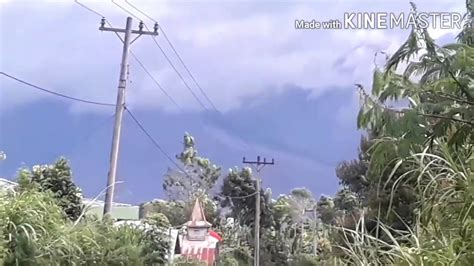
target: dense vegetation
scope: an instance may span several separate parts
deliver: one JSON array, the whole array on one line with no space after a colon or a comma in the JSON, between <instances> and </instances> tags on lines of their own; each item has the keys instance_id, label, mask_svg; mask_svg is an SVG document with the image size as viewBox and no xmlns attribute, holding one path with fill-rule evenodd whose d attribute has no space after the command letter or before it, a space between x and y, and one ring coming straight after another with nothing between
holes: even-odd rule
<instances>
[{"instance_id":1,"label":"dense vegetation","mask_svg":"<svg viewBox=\"0 0 474 266\"><path fill-rule=\"evenodd\" d=\"M467 0L466 24L456 43L440 46L432 40L426 30L414 27L407 40L387 61L385 67L374 71L373 84L370 92L358 84L362 104L357 124L368 133L361 138L359 158L341 163L335 171L340 181L340 189L334 197L323 196L316 200L308 189L296 188L285 195L273 199L269 189L261 191L261 265L436 265L471 265L474 261L474 136L474 8ZM220 168L198 154L194 138L187 133L184 138L184 150L178 157L184 171L168 170L163 187L169 198L165 201L151 202L144 207L153 230L146 230L127 226L115 227L108 221L98 221L85 215L79 189L72 183L71 172L65 160L61 159L53 165L20 171L19 180L20 186L16 190L2 192L0 202L0 263L7 265L69 265L76 264L99 265L139 265L164 264L167 240L158 229L182 224L187 220L195 198L199 197L204 202L207 218L224 237L220 260L223 265L251 265L253 253L255 203L255 177L250 169L233 169L223 177ZM389 107L394 103L399 107Z\"/></svg>"},{"instance_id":2,"label":"dense vegetation","mask_svg":"<svg viewBox=\"0 0 474 266\"><path fill-rule=\"evenodd\" d=\"M140 265L163 264L168 244L167 239L160 233L162 228L168 228L168 220L158 217L152 217L146 221L151 228L143 228L128 226L114 226L111 220L102 221L84 215L84 208L80 191L72 182L70 169L66 160L60 159L55 164L34 167L32 171L21 169L19 177L19 186L13 189L0 191L0 264L7 265Z\"/></svg>"}]
</instances>

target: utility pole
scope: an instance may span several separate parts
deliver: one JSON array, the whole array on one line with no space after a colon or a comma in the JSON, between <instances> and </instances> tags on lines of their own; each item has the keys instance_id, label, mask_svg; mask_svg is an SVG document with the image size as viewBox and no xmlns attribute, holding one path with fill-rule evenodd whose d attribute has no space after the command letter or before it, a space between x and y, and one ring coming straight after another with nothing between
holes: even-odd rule
<instances>
[{"instance_id":1,"label":"utility pole","mask_svg":"<svg viewBox=\"0 0 474 266\"><path fill-rule=\"evenodd\" d=\"M118 86L118 93L115 114L115 119L110 158L110 168L108 174L104 210L104 217L111 212L114 195L118 161L120 142L121 129L123 114L125 107L125 91L127 83L127 77L128 57L131 44L142 35L158 35L158 25L155 23L154 32L143 31L143 22L140 22L139 26L139 30L132 30L132 17L127 17L125 29L105 27L106 20L102 17L100 29L98 30L115 32L119 37L118 33L124 33L122 58L121 62L119 83ZM131 39L132 34L139 34L132 42Z\"/></svg>"},{"instance_id":2,"label":"utility pole","mask_svg":"<svg viewBox=\"0 0 474 266\"><path fill-rule=\"evenodd\" d=\"M261 212L260 207L260 182L261 182L260 178L256 177L256 196L255 219L254 224L255 228L255 236L254 266L259 266L260 236L260 216ZM266 158L262 161L260 160L260 156L257 156L257 161L246 161L245 156L243 159L243 163L246 164L255 165L255 169L258 174L266 165L274 165L274 159L270 162L266 162Z\"/></svg>"}]
</instances>

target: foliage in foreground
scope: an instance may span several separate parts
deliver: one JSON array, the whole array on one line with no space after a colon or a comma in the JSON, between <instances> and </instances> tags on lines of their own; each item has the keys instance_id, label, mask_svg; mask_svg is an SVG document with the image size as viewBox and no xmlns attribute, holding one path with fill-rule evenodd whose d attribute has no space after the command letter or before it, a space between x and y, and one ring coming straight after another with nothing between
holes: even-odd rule
<instances>
[{"instance_id":1,"label":"foliage in foreground","mask_svg":"<svg viewBox=\"0 0 474 266\"><path fill-rule=\"evenodd\" d=\"M83 205L82 200L83 198L81 190L75 185L72 179L72 172L68 162L65 158L61 158L51 165L36 165L31 170L27 169L22 169L18 178L22 188L33 188L45 192L50 192L53 196L68 218L73 221L79 219L83 211Z\"/></svg>"},{"instance_id":2,"label":"foliage in foreground","mask_svg":"<svg viewBox=\"0 0 474 266\"><path fill-rule=\"evenodd\" d=\"M387 62L385 70L376 69L371 94L367 93L361 86L362 105L358 121L359 127L370 132L369 137L362 142L359 160L341 164L337 173L344 187L336 198L344 198L343 202L358 203L349 208L336 199L324 198L318 204L320 217L326 225L331 245L330 258L337 258L340 263L354 265L470 265L474 259L474 145L474 95L474 50L472 42L473 10L472 1L467 1L466 27L460 35L459 42L440 47L431 38L425 29L415 26L407 41ZM387 107L390 100L409 103L403 108ZM408 67L400 69L404 62Z\"/></svg>"},{"instance_id":3,"label":"foliage in foreground","mask_svg":"<svg viewBox=\"0 0 474 266\"><path fill-rule=\"evenodd\" d=\"M51 191L44 192L33 188L23 188L18 191L8 191L0 193L0 264L5 265L138 265L147 265L164 263L167 240L163 235L155 233L160 229L152 224L152 230L128 226L114 226L112 221L99 221L93 218L87 218L74 222L68 219L54 195Z\"/></svg>"}]
</instances>

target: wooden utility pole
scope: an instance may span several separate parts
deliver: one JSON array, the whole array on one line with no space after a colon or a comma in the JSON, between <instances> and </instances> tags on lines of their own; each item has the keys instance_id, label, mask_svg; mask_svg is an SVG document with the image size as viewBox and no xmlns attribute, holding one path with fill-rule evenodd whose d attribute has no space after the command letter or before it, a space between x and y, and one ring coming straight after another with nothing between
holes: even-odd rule
<instances>
[{"instance_id":1,"label":"wooden utility pole","mask_svg":"<svg viewBox=\"0 0 474 266\"><path fill-rule=\"evenodd\" d=\"M254 258L254 266L259 266L259 261L260 241L260 216L261 212L260 207L260 185L261 181L260 178L256 177L256 197L255 216L254 227L255 231ZM249 164L253 166L255 165L255 169L258 174L266 165L274 165L274 159L270 162L266 162L266 158L262 161L260 160L260 156L257 156L257 161L246 161L245 156L243 159L243 164Z\"/></svg>"},{"instance_id":2,"label":"wooden utility pole","mask_svg":"<svg viewBox=\"0 0 474 266\"><path fill-rule=\"evenodd\" d=\"M111 212L113 201L115 186L119 151L122 120L125 107L125 91L127 83L127 77L128 57L131 44L142 35L158 35L158 27L155 23L154 32L143 31L143 22L140 21L139 30L132 30L132 17L127 17L125 29L105 27L105 17L101 21L101 25L99 30L115 32L116 34L120 33L124 33L122 57L120 71L120 75L118 89L118 93L115 114L115 119L110 158L110 168L108 174L104 208L104 217ZM131 40L132 34L139 34L132 42Z\"/></svg>"}]
</instances>

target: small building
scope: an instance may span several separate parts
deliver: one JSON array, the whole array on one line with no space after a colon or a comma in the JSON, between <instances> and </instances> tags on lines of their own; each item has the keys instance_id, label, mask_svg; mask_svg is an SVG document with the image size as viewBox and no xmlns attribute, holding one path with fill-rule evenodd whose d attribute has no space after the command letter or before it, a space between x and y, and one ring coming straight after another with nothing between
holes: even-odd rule
<instances>
[{"instance_id":1,"label":"small building","mask_svg":"<svg viewBox=\"0 0 474 266\"><path fill-rule=\"evenodd\" d=\"M7 179L1 178L0 179L0 190L4 191L13 190L18 185L17 183Z\"/></svg>"},{"instance_id":2,"label":"small building","mask_svg":"<svg viewBox=\"0 0 474 266\"><path fill-rule=\"evenodd\" d=\"M168 235L170 247L167 253L166 257L171 263L173 260L187 258L204 262L207 266L216 265L219 252L219 244L222 240L221 236L211 229L212 224L207 221L202 207L199 200L196 200L191 215L190 220L183 225L178 227L163 228L159 229L163 235ZM147 215L145 217L139 220L117 221L114 225L131 225L146 229L150 228L144 219Z\"/></svg>"},{"instance_id":3,"label":"small building","mask_svg":"<svg viewBox=\"0 0 474 266\"><path fill-rule=\"evenodd\" d=\"M197 199L194 206L190 219L185 225L185 233L179 235L175 248L175 253L180 253L175 255L175 257L182 256L195 259L206 262L207 265L216 265L217 260L219 253L219 243L223 240L217 233L210 229L212 225L207 221L202 207L199 200Z\"/></svg>"},{"instance_id":4,"label":"small building","mask_svg":"<svg viewBox=\"0 0 474 266\"><path fill-rule=\"evenodd\" d=\"M139 206L136 206L129 204L112 202L111 217L112 218L117 221L138 220L139 218ZM86 214L95 216L99 219L102 219L103 215L104 203L103 201L87 199L85 198L83 201L86 213Z\"/></svg>"}]
</instances>

